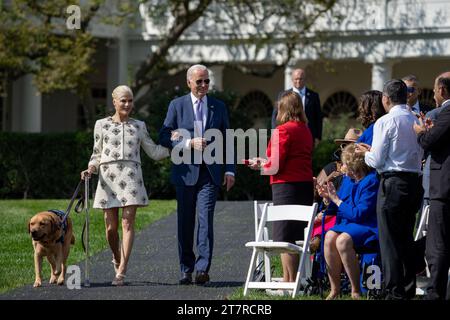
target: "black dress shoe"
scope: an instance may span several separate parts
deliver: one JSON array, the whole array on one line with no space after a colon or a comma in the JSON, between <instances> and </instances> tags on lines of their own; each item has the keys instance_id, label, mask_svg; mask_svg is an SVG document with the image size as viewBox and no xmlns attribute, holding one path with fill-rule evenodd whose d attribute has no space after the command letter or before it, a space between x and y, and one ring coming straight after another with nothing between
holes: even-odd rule
<instances>
[{"instance_id":1,"label":"black dress shoe","mask_svg":"<svg viewBox=\"0 0 450 320\"><path fill-rule=\"evenodd\" d=\"M208 273L201 271L202 272L197 272L196 275L195 280L195 284L200 285L202 285L208 282L209 282L210 279Z\"/></svg>"},{"instance_id":2,"label":"black dress shoe","mask_svg":"<svg viewBox=\"0 0 450 320\"><path fill-rule=\"evenodd\" d=\"M180 285L188 285L192 284L192 274L190 273L182 273L182 277L179 282Z\"/></svg>"}]
</instances>

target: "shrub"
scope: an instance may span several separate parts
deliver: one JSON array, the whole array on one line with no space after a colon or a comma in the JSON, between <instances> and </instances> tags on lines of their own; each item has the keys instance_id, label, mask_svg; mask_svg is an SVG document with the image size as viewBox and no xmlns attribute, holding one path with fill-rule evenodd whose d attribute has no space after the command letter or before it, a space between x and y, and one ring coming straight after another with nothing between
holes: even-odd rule
<instances>
[{"instance_id":1,"label":"shrub","mask_svg":"<svg viewBox=\"0 0 450 320\"><path fill-rule=\"evenodd\" d=\"M0 133L0 182L0 198L45 198L49 199L70 198L80 178L80 172L86 168L92 152L93 138L91 133L78 132L76 133L44 134L14 133ZM149 159L145 154L141 154L145 187L153 198L174 198L174 190L169 183L170 159L158 162ZM96 177L94 176L92 188L96 187Z\"/></svg>"}]
</instances>

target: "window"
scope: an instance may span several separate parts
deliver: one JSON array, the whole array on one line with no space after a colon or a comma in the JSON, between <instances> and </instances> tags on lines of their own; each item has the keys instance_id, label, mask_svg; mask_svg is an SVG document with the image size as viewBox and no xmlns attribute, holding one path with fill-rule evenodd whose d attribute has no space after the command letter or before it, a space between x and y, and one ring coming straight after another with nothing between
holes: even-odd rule
<instances>
[{"instance_id":1,"label":"window","mask_svg":"<svg viewBox=\"0 0 450 320\"><path fill-rule=\"evenodd\" d=\"M272 101L268 98L266 94L260 91L251 91L242 98L239 104L238 108L239 112L243 115L243 117L248 119L249 123L246 123L242 128L254 128L258 129L262 128L266 129L271 127L270 122L273 110L273 106Z\"/></svg>"},{"instance_id":2,"label":"window","mask_svg":"<svg viewBox=\"0 0 450 320\"><path fill-rule=\"evenodd\" d=\"M433 89L422 89L422 91L419 97L419 104L424 106L434 108L436 105L436 103L434 99L434 94Z\"/></svg>"},{"instance_id":3,"label":"window","mask_svg":"<svg viewBox=\"0 0 450 320\"><path fill-rule=\"evenodd\" d=\"M356 116L358 104L356 98L350 93L345 91L341 91L333 94L327 99L323 105L322 110L325 116L330 117L336 116L342 113L350 113L353 117L357 117Z\"/></svg>"}]
</instances>

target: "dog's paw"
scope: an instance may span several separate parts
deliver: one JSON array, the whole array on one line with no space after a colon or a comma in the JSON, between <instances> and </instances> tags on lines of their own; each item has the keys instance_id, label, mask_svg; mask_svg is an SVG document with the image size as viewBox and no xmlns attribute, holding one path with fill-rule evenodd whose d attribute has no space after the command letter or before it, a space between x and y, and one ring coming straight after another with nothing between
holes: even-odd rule
<instances>
[{"instance_id":1,"label":"dog's paw","mask_svg":"<svg viewBox=\"0 0 450 320\"><path fill-rule=\"evenodd\" d=\"M49 281L50 284L55 284L57 281L57 277L53 275L52 275Z\"/></svg>"},{"instance_id":2,"label":"dog's paw","mask_svg":"<svg viewBox=\"0 0 450 320\"><path fill-rule=\"evenodd\" d=\"M33 287L36 287L34 288L39 287L42 285L42 281L40 279L36 279L38 280L35 280Z\"/></svg>"}]
</instances>

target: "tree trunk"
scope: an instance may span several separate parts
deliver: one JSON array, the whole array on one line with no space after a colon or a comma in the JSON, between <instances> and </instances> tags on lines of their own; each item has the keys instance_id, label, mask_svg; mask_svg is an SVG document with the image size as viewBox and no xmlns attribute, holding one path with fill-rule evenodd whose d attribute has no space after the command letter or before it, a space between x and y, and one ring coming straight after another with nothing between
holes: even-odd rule
<instances>
[{"instance_id":1,"label":"tree trunk","mask_svg":"<svg viewBox=\"0 0 450 320\"><path fill-rule=\"evenodd\" d=\"M86 128L89 130L93 130L94 122L96 115L94 100L93 101L92 95L89 89L85 89L81 94L81 101L83 109L83 115L86 122Z\"/></svg>"}]
</instances>

